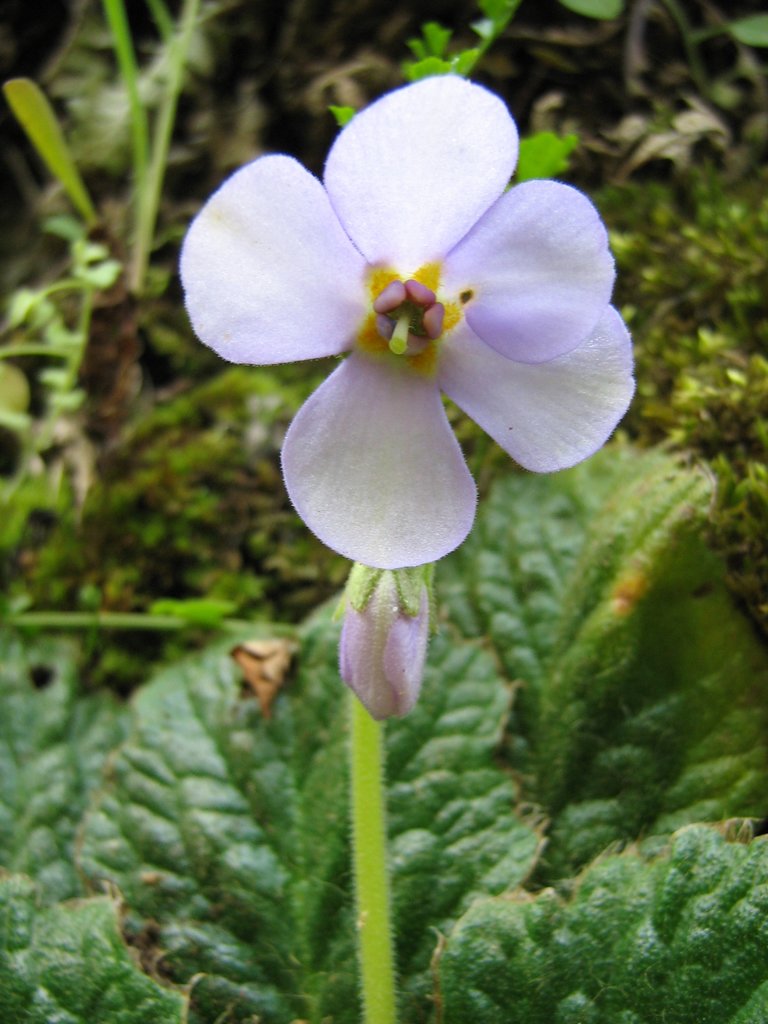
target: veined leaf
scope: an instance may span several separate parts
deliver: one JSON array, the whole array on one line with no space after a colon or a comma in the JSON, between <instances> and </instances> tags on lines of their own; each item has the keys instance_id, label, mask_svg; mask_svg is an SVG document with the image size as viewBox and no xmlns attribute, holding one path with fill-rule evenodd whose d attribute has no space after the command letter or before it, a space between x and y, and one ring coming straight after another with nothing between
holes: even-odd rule
<instances>
[{"instance_id":1,"label":"veined leaf","mask_svg":"<svg viewBox=\"0 0 768 1024\"><path fill-rule=\"evenodd\" d=\"M547 889L537 895L479 901L461 920L449 940L439 964L445 1024L646 1024L673 1020L678 1024L755 1024L768 1019L768 962L764 953L768 936L768 843L760 838L747 845L726 842L715 830L699 827L683 830L660 855L648 857L634 850L601 859L578 879L570 899Z\"/></svg>"},{"instance_id":2,"label":"veined leaf","mask_svg":"<svg viewBox=\"0 0 768 1024\"><path fill-rule=\"evenodd\" d=\"M83 886L74 864L74 838L88 802L101 780L101 770L107 755L124 737L127 714L109 695L80 696L72 649L68 646L38 643L31 648L4 631L0 637L0 868L28 874L37 881L41 897L53 901L83 894Z\"/></svg>"},{"instance_id":3,"label":"veined leaf","mask_svg":"<svg viewBox=\"0 0 768 1024\"><path fill-rule=\"evenodd\" d=\"M359 1015L354 959L354 914L350 893L347 812L346 694L337 669L338 625L323 617L305 627L297 679L276 698L269 721L261 718L253 700L243 699L234 664L221 649L166 671L136 698L134 732L111 764L110 781L86 823L80 864L94 884L116 883L128 903L130 928L138 935L147 921L156 922L164 966L180 984L196 978L192 996L192 1021L210 1022L227 1009L233 1022L257 1016L266 1024L306 1017L355 1024ZM447 930L476 895L499 892L522 881L532 869L539 843L538 832L515 816L516 788L494 761L512 691L486 654L474 642L455 645L440 637L434 643L424 695L416 713L388 727L391 838L399 963L409 1022L427 1021L432 1010L430 962L437 941L434 929Z\"/></svg>"},{"instance_id":4,"label":"veined leaf","mask_svg":"<svg viewBox=\"0 0 768 1024\"><path fill-rule=\"evenodd\" d=\"M509 677L522 683L509 732L510 764L530 781L525 794L549 817L546 881L569 876L612 843L629 842L644 834L664 835L688 823L765 814L768 756L768 656L725 589L722 568L702 542L711 494L709 479L665 456L620 452L606 450L583 465L553 478L512 477L495 487L469 541L443 568L441 578L451 617L465 636L486 636Z\"/></svg>"},{"instance_id":5,"label":"veined leaf","mask_svg":"<svg viewBox=\"0 0 768 1024\"><path fill-rule=\"evenodd\" d=\"M163 987L143 973L125 945L120 930L120 906L115 898L103 897L53 906L43 906L33 884L26 877L0 874L0 1019L9 1024L96 1024L184 1024L186 999L182 994Z\"/></svg>"},{"instance_id":6,"label":"veined leaf","mask_svg":"<svg viewBox=\"0 0 768 1024\"><path fill-rule=\"evenodd\" d=\"M493 487L468 542L439 568L439 631L431 645L423 694L412 715L387 724L390 835L402 1017L410 1024L433 1024L442 999L445 1024L511 1024L520 1005L521 1024L649 1024L693 988L703 963L715 963L720 987L702 1010L703 1024L757 1024L765 1015L765 994L752 939L741 941L745 920L760 939L764 860L760 841L736 854L708 829L689 847L683 831L668 854L669 832L692 821L764 814L768 788L767 655L729 599L719 566L702 542L711 490L706 477L666 456L612 446L577 469L551 476L512 474ZM127 739L104 761L126 732L110 705L62 686L69 672L63 657L51 684L37 693L29 684L30 665L52 665L51 647L20 655L8 646L0 722L0 806L9 809L0 826L7 864L41 876L45 899L64 891L50 881L73 854L68 839L49 863L31 837L48 797L41 780L87 776L89 785L50 793L50 805L70 839L79 819L78 865L96 891L111 882L125 898L125 932L164 976L192 986L189 1024L306 1021L359 1024L348 844L346 695L337 668L338 626L325 611L301 627L295 671L280 689L265 720L223 644L167 668L136 693ZM657 960L646 896L673 884L687 893L669 919L650 918L669 950ZM732 877L722 893L734 895L733 913L722 906L713 881L699 902L695 881L721 862ZM643 941L649 935L649 999L627 986L643 976ZM571 877L599 854L604 859L587 872L570 901ZM429 966L446 937L439 989ZM567 895L531 894L550 881ZM630 853L608 857L604 850L623 844ZM92 732L72 709L94 716ZM755 883L754 898L742 895L748 877ZM62 807L73 791L71 818Z\"/></svg>"}]
</instances>

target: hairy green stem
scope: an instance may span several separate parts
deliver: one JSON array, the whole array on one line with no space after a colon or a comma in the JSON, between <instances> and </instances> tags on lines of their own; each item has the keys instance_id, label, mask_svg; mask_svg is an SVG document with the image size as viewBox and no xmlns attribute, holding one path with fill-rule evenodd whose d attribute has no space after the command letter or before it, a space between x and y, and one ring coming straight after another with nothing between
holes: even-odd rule
<instances>
[{"instance_id":1,"label":"hairy green stem","mask_svg":"<svg viewBox=\"0 0 768 1024\"><path fill-rule=\"evenodd\" d=\"M364 1012L364 1024L396 1024L396 1000L386 847L386 836L382 726L372 718L354 695L350 694L351 706L351 789L353 856L357 909L358 957Z\"/></svg>"}]
</instances>

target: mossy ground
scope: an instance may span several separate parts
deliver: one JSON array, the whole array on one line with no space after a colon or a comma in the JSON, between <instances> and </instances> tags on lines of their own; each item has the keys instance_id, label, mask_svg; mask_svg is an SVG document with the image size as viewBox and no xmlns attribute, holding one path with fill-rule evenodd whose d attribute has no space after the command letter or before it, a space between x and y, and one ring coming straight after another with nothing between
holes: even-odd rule
<instances>
[{"instance_id":1,"label":"mossy ground","mask_svg":"<svg viewBox=\"0 0 768 1024\"><path fill-rule=\"evenodd\" d=\"M717 479L716 500L712 513L711 541L727 558L731 583L764 631L768 632L768 371L768 309L765 302L768 277L768 172L764 167L755 175L736 184L726 184L719 169L707 167L671 184L647 183L605 190L598 200L613 229L612 239L619 270L617 297L633 331L636 347L638 391L623 428L643 445L665 444L708 465Z\"/></svg>"}]
</instances>

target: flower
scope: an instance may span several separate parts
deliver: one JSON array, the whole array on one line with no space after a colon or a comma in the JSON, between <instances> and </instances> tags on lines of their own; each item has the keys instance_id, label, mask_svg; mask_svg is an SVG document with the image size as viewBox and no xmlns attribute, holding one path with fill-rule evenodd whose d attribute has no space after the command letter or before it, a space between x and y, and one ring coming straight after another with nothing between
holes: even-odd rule
<instances>
[{"instance_id":1,"label":"flower","mask_svg":"<svg viewBox=\"0 0 768 1024\"><path fill-rule=\"evenodd\" d=\"M386 570L373 572L365 566L355 565L347 588L346 605L339 646L339 666L342 679L355 693L374 719L380 720L394 715L403 716L413 708L421 689L429 632L429 604L428 587L424 578L403 578L403 574ZM367 575L368 579L361 588L356 586L357 580Z\"/></svg>"},{"instance_id":2,"label":"flower","mask_svg":"<svg viewBox=\"0 0 768 1024\"><path fill-rule=\"evenodd\" d=\"M605 229L592 203L574 188L551 180L528 181L506 190L519 151L516 127L502 101L484 88L451 75L422 80L388 94L354 117L330 148L322 183L287 155L264 155L236 172L209 200L192 223L181 251L181 273L190 320L202 341L233 363L268 364L350 353L300 409L289 428L282 451L284 481L297 513L326 544L353 560L388 570L435 561L459 545L470 531L476 507L476 488L445 415L441 395L443 391L525 468L543 473L572 466L600 448L625 412L633 392L631 341L620 316L609 304L615 274Z\"/></svg>"}]
</instances>

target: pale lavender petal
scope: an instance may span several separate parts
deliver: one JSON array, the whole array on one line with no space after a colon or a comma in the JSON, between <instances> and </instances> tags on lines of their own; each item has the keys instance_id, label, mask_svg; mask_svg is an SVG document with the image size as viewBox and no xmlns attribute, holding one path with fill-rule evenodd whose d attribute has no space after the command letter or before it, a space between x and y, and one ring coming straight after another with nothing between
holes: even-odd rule
<instances>
[{"instance_id":1,"label":"pale lavender petal","mask_svg":"<svg viewBox=\"0 0 768 1024\"><path fill-rule=\"evenodd\" d=\"M348 605L345 610L339 646L339 671L342 679L352 690L374 719L381 720L396 713L396 696L389 684L384 670L383 652L389 633L388 623L378 624L369 605L362 613ZM396 602L396 592L391 599Z\"/></svg>"},{"instance_id":2,"label":"pale lavender petal","mask_svg":"<svg viewBox=\"0 0 768 1024\"><path fill-rule=\"evenodd\" d=\"M388 94L358 114L339 135L328 156L323 179L337 213L352 240L371 262L391 266L403 273L412 273L426 263L441 259L499 196L507 184L517 159L518 141L516 128L503 102L487 90L453 75L428 78Z\"/></svg>"},{"instance_id":3,"label":"pale lavender petal","mask_svg":"<svg viewBox=\"0 0 768 1024\"><path fill-rule=\"evenodd\" d=\"M466 329L457 329L444 343L438 375L440 387L523 467L538 472L549 472L572 466L595 452L605 443L629 405L634 389L630 336L619 314L610 306L592 333L576 349L547 363L527 364L505 359Z\"/></svg>"},{"instance_id":4,"label":"pale lavender petal","mask_svg":"<svg viewBox=\"0 0 768 1024\"><path fill-rule=\"evenodd\" d=\"M238 363L271 364L340 353L349 347L366 308L365 263L340 226L321 183L292 158L277 155L259 158L230 177L204 206L191 225L182 249L180 270L188 313L198 337L225 359Z\"/></svg>"},{"instance_id":5,"label":"pale lavender petal","mask_svg":"<svg viewBox=\"0 0 768 1024\"><path fill-rule=\"evenodd\" d=\"M403 716L408 713L416 703L421 689L429 634L429 618L428 597L425 589L422 593L419 614L415 617L401 614L392 625L383 653L383 659L385 675L394 693L395 714Z\"/></svg>"},{"instance_id":6,"label":"pale lavender petal","mask_svg":"<svg viewBox=\"0 0 768 1024\"><path fill-rule=\"evenodd\" d=\"M349 558L373 567L398 568L436 561L460 544L469 532L475 513L476 489L446 418L435 381L414 373L396 359L370 357L354 352L309 398L291 424L283 446L282 461L286 485L297 512L324 543Z\"/></svg>"},{"instance_id":7,"label":"pale lavender petal","mask_svg":"<svg viewBox=\"0 0 768 1024\"><path fill-rule=\"evenodd\" d=\"M503 355L522 362L544 362L575 348L597 323L610 300L615 275L613 259L609 251L606 231L594 206L582 193L564 184L551 181L528 181L509 190L449 255L443 266L443 289L457 294L471 290L473 295L464 310L467 321L477 335Z\"/></svg>"}]
</instances>

